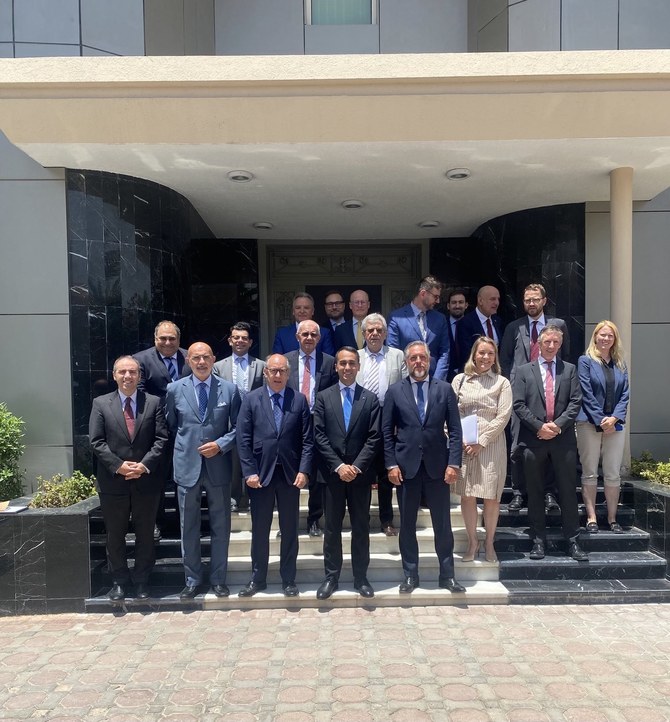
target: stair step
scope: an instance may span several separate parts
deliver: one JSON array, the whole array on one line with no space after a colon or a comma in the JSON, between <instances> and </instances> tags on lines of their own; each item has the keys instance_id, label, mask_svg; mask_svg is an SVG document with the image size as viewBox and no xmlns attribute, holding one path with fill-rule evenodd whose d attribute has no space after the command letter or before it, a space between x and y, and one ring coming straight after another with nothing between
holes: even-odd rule
<instances>
[{"instance_id":1,"label":"stair step","mask_svg":"<svg viewBox=\"0 0 670 722\"><path fill-rule=\"evenodd\" d=\"M507 580L501 583L509 590L509 604L590 604L599 603L606 604L623 603L627 604L650 603L670 603L670 582L666 579L633 579L549 580L535 580Z\"/></svg>"},{"instance_id":2,"label":"stair step","mask_svg":"<svg viewBox=\"0 0 670 722\"><path fill-rule=\"evenodd\" d=\"M648 548L650 536L648 532L633 527L625 530L623 534L616 534L607 530L602 530L595 534L586 533L582 528L579 538L580 545L587 551L608 551L613 552L646 551ZM529 536L527 527L497 527L495 547L498 552L529 552L532 546L532 541ZM558 545L563 550L567 550L567 544L564 539L560 528L548 528L547 533L547 543Z\"/></svg>"},{"instance_id":3,"label":"stair step","mask_svg":"<svg viewBox=\"0 0 670 722\"><path fill-rule=\"evenodd\" d=\"M507 509L507 504L501 504L500 511L499 526L528 526L528 512L527 507L517 511ZM619 505L617 513L617 520L622 526L627 527L633 526L635 517L635 512L633 508ZM546 515L546 522L547 528L561 526L561 513L557 510L553 510ZM604 505L596 505L597 518L601 521L606 518L606 510ZM586 512L582 503L578 507L580 524L584 526L586 522Z\"/></svg>"}]
</instances>

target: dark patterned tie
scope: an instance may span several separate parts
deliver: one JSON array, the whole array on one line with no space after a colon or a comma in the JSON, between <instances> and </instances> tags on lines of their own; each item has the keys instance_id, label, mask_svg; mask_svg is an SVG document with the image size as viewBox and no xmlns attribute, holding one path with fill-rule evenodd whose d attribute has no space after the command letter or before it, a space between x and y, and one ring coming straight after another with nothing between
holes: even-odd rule
<instances>
[{"instance_id":1,"label":"dark patterned tie","mask_svg":"<svg viewBox=\"0 0 670 722\"><path fill-rule=\"evenodd\" d=\"M204 420L207 408L208 398L207 389L207 385L203 382L198 385L199 412L201 420Z\"/></svg>"},{"instance_id":2,"label":"dark patterned tie","mask_svg":"<svg viewBox=\"0 0 670 722\"><path fill-rule=\"evenodd\" d=\"M125 402L124 409L124 416L127 429L130 438L133 439L135 431L135 419L132 408L131 402L131 398L127 397Z\"/></svg>"},{"instance_id":3,"label":"dark patterned tie","mask_svg":"<svg viewBox=\"0 0 670 722\"><path fill-rule=\"evenodd\" d=\"M272 394L273 408L273 413L276 429L279 434L281 428L282 418L282 409L280 403L281 397L279 393Z\"/></svg>"},{"instance_id":4,"label":"dark patterned tie","mask_svg":"<svg viewBox=\"0 0 670 722\"><path fill-rule=\"evenodd\" d=\"M421 423L423 425L425 418L425 401L423 393L423 386L424 382L416 382L417 390L417 406Z\"/></svg>"}]
</instances>

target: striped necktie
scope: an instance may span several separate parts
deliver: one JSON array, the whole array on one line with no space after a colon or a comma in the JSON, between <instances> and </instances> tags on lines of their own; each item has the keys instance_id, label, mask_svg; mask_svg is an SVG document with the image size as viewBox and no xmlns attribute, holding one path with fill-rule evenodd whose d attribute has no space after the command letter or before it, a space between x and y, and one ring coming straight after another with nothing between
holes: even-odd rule
<instances>
[{"instance_id":1,"label":"striped necktie","mask_svg":"<svg viewBox=\"0 0 670 722\"><path fill-rule=\"evenodd\" d=\"M365 388L366 388L377 397L379 396L379 354L375 353L369 353L368 364L366 368L366 380L364 384Z\"/></svg>"}]
</instances>

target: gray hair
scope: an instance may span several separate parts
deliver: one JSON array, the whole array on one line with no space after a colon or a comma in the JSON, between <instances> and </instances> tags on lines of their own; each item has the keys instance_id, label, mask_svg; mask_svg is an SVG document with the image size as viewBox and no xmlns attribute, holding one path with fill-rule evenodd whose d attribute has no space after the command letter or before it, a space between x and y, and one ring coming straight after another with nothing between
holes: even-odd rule
<instances>
[{"instance_id":1,"label":"gray hair","mask_svg":"<svg viewBox=\"0 0 670 722\"><path fill-rule=\"evenodd\" d=\"M377 324L378 323L382 325L384 333L387 333L387 324L385 318L381 314L377 313L371 313L364 318L361 323L362 327L362 331L365 333L367 329L368 324L373 323Z\"/></svg>"}]
</instances>

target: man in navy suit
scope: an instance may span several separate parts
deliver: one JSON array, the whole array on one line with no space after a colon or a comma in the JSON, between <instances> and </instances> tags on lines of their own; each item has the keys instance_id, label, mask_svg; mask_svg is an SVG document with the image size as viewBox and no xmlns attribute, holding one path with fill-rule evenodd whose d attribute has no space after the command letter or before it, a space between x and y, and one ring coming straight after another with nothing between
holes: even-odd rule
<instances>
[{"instance_id":1,"label":"man in navy suit","mask_svg":"<svg viewBox=\"0 0 670 722\"><path fill-rule=\"evenodd\" d=\"M345 323L344 313L345 303L342 294L336 290L331 290L325 295L324 304L324 310L328 321L328 325L334 335L337 327Z\"/></svg>"},{"instance_id":2,"label":"man in navy suit","mask_svg":"<svg viewBox=\"0 0 670 722\"><path fill-rule=\"evenodd\" d=\"M440 301L442 285L439 280L432 276L426 276L419 284L417 293L411 303L391 312L388 321L388 345L393 348L404 350L411 341L425 341L430 351L430 375L434 378L446 380L449 370L449 358L450 348L448 323L444 314L433 309Z\"/></svg>"},{"instance_id":3,"label":"man in navy suit","mask_svg":"<svg viewBox=\"0 0 670 722\"><path fill-rule=\"evenodd\" d=\"M349 307L352 313L352 319L338 326L334 334L334 346L336 350L344 346L349 346L359 349L363 348L365 341L362 325L363 319L369 314L370 303L368 293L361 289L352 292L350 296Z\"/></svg>"},{"instance_id":4,"label":"man in navy suit","mask_svg":"<svg viewBox=\"0 0 670 722\"><path fill-rule=\"evenodd\" d=\"M336 367L339 383L317 394L314 412L314 437L322 473L319 480L325 482L325 503L324 564L326 578L317 591L317 599L323 600L329 598L337 588L342 565L342 526L345 510L348 509L351 522L351 561L355 588L363 598L374 597L374 591L367 578L369 559L369 517L371 497L371 484L376 481L376 457L381 446L379 404L376 395L355 382L360 366L358 351L353 347L343 347L336 353Z\"/></svg>"},{"instance_id":5,"label":"man in navy suit","mask_svg":"<svg viewBox=\"0 0 670 722\"><path fill-rule=\"evenodd\" d=\"M155 328L154 338L155 346L134 354L140 365L141 376L139 390L165 399L167 385L182 376L186 359L186 351L180 347L180 330L173 322L165 320L159 322Z\"/></svg>"},{"instance_id":6,"label":"man in navy suit","mask_svg":"<svg viewBox=\"0 0 670 722\"><path fill-rule=\"evenodd\" d=\"M240 395L235 385L212 374L215 358L210 347L206 343L196 342L189 347L187 359L193 374L168 385L166 401L166 419L174 441L173 464L180 513L182 552L185 572L186 584L179 597L192 600L198 593L203 580L200 533L201 523L201 500L203 489L207 497L211 543L209 578L214 594L219 597L229 596L226 580L231 519L230 505L232 466L230 453L235 444L235 429L240 403Z\"/></svg>"},{"instance_id":7,"label":"man in navy suit","mask_svg":"<svg viewBox=\"0 0 670 722\"><path fill-rule=\"evenodd\" d=\"M242 403L237 425L237 444L242 470L249 490L252 524L252 538L251 549L252 575L250 581L239 593L239 597L249 597L266 588L269 554L269 537L276 500L281 534L280 557L280 574L285 597L297 596L299 592L296 582L296 568L298 549L299 506L300 490L307 484L313 463L312 455L313 443L311 414L305 397L287 386L290 365L284 355L274 354L268 358L264 371L266 385L247 394Z\"/></svg>"},{"instance_id":8,"label":"man in navy suit","mask_svg":"<svg viewBox=\"0 0 670 722\"><path fill-rule=\"evenodd\" d=\"M455 376L461 364L460 357L460 351L458 343L457 332L458 323L462 320L468 307L468 305L464 291L460 289L453 289L448 293L446 306L449 314L447 318L449 325L450 345L449 372L446 380L451 382Z\"/></svg>"},{"instance_id":9,"label":"man in navy suit","mask_svg":"<svg viewBox=\"0 0 670 722\"><path fill-rule=\"evenodd\" d=\"M473 312L466 315L458 322L457 337L460 358L459 371L463 371L464 365L467 361L475 341L479 336L489 336L499 346L502 339L504 326L501 319L496 315L500 302L500 294L497 288L490 286L483 286L478 290L476 307Z\"/></svg>"},{"instance_id":10,"label":"man in navy suit","mask_svg":"<svg viewBox=\"0 0 670 722\"><path fill-rule=\"evenodd\" d=\"M296 295L293 300L292 311L295 322L277 329L272 348L272 353L286 354L288 352L297 350L299 346L296 336L297 328L300 322L313 319L314 313L314 299L310 294L303 292ZM333 336L330 329L321 327L320 332L320 338L318 346L318 350L332 355L334 353Z\"/></svg>"},{"instance_id":11,"label":"man in navy suit","mask_svg":"<svg viewBox=\"0 0 670 722\"><path fill-rule=\"evenodd\" d=\"M520 421L518 445L523 455L524 471L527 486L530 533L533 542L530 559L541 559L545 557L546 527L544 496L544 475L546 466L551 463L560 498L563 534L568 543L568 554L576 561L588 561L588 554L578 545L579 519L576 492L576 472L577 452L575 432L575 420L581 408L582 393L575 366L556 357L562 342L562 331L549 323L541 332L538 339L540 358L517 368L513 385L514 410Z\"/></svg>"},{"instance_id":12,"label":"man in navy suit","mask_svg":"<svg viewBox=\"0 0 670 722\"><path fill-rule=\"evenodd\" d=\"M382 415L382 427L385 461L390 482L397 486L401 522L399 540L404 579L399 588L400 593L411 593L419 584L419 553L416 531L416 521L422 493L429 507L434 531L435 547L439 563L439 586L452 592L465 592L465 588L455 580L453 552L454 542L451 525L450 494L449 486L457 481L462 459L462 439L460 418L455 394L447 382L429 376L430 352L425 342L413 342L405 350L405 358L410 377L389 387L385 397ZM445 423L448 429L449 439L445 436Z\"/></svg>"}]
</instances>

